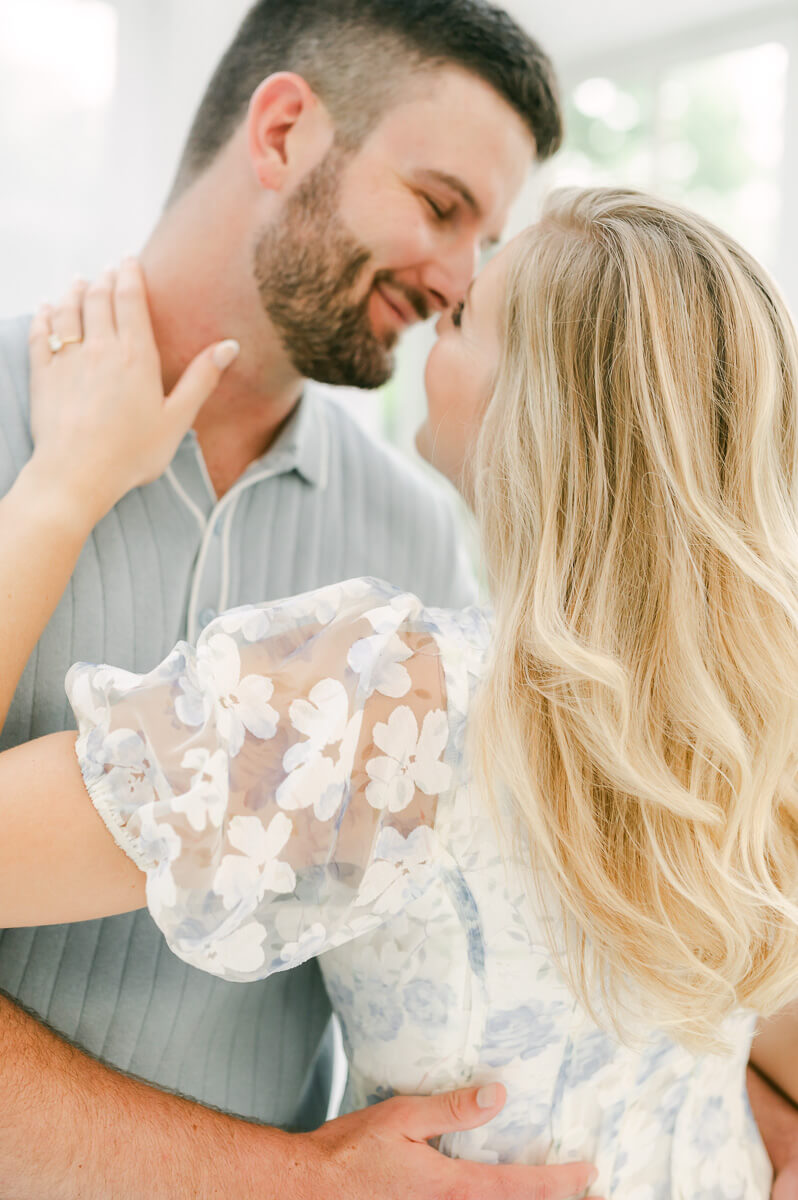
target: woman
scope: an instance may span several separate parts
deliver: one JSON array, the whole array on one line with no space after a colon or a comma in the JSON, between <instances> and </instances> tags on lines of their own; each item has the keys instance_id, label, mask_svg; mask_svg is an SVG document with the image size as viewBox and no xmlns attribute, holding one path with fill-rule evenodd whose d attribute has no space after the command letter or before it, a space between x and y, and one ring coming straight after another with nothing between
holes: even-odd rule
<instances>
[{"instance_id":1,"label":"woman","mask_svg":"<svg viewBox=\"0 0 798 1200\"><path fill-rule=\"evenodd\" d=\"M418 439L423 452L475 503L496 613L433 611L379 581L356 580L297 598L227 612L143 678L109 667L74 666L67 680L80 737L58 733L0 756L5 821L0 919L4 925L82 919L138 907L146 901L175 954L234 981L256 978L318 955L346 1040L354 1107L397 1091L430 1091L466 1082L506 1084L508 1103L489 1126L442 1139L446 1153L491 1161L593 1160L600 1169L596 1190L613 1197L766 1197L770 1170L744 1095L754 1015L774 1012L797 993L798 976L795 762L798 743L798 345L786 310L761 270L734 242L696 216L630 192L556 193L541 220L494 259L461 307L442 319L426 373L430 416ZM121 340L86 307L87 345L47 359L45 319L36 326L34 388L55 407L64 369L92 396L107 369L117 387L132 361L157 425L163 399L144 309L132 287L116 298ZM149 470L79 472L53 443L39 462L58 486L73 533L47 583L54 592L86 525ZM29 569L32 547L53 554L44 532L25 526Z\"/></svg>"}]
</instances>

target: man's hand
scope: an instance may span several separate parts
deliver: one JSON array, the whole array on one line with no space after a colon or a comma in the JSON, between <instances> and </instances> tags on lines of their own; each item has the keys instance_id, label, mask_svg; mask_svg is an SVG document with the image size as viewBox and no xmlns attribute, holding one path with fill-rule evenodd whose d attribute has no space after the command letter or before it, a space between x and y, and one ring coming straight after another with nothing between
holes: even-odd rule
<instances>
[{"instance_id":1,"label":"man's hand","mask_svg":"<svg viewBox=\"0 0 798 1200\"><path fill-rule=\"evenodd\" d=\"M593 1173L582 1164L557 1167L493 1166L448 1159L426 1143L444 1132L477 1127L494 1118L504 1102L504 1089L487 1108L478 1106L475 1088L440 1096L398 1098L330 1122L311 1134L295 1134L237 1119L115 1072L71 1046L0 994L0 1200L280 1200L562 1200L582 1193Z\"/></svg>"},{"instance_id":2,"label":"man's hand","mask_svg":"<svg viewBox=\"0 0 798 1200\"><path fill-rule=\"evenodd\" d=\"M429 1146L429 1141L445 1133L477 1128L497 1116L507 1096L501 1084L481 1089L471 1088L429 1097L400 1097L331 1121L309 1135L295 1135L297 1149L287 1173L281 1180L280 1194L293 1200L335 1200L444 1200L561 1200L582 1195L596 1177L596 1170L586 1163L555 1166L497 1166L447 1158Z\"/></svg>"}]
</instances>

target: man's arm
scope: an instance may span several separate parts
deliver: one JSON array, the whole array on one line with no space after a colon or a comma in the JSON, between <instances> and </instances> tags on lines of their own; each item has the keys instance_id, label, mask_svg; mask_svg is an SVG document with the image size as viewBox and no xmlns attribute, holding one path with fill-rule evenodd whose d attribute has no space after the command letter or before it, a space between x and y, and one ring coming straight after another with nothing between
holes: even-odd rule
<instances>
[{"instance_id":1,"label":"man's arm","mask_svg":"<svg viewBox=\"0 0 798 1200\"><path fill-rule=\"evenodd\" d=\"M470 1200L561 1200L582 1194L591 1172L578 1164L561 1168L495 1167L444 1158L425 1141L444 1132L475 1127L494 1117L502 1105L502 1093L486 1108L479 1107L476 1088L440 1096L397 1099L328 1123L312 1134L290 1134L234 1118L117 1073L68 1044L0 994L0 1200L272 1200L438 1200L447 1194Z\"/></svg>"},{"instance_id":2,"label":"man's arm","mask_svg":"<svg viewBox=\"0 0 798 1200\"><path fill-rule=\"evenodd\" d=\"M235 1197L265 1196L262 1177L257 1192L247 1177L248 1158L258 1149L268 1157L276 1131L261 1130L116 1073L65 1042L6 998L0 997L0 1196L4 1200L123 1200L146 1196L156 1200L178 1197L229 1198L231 1179L236 1179Z\"/></svg>"}]
</instances>

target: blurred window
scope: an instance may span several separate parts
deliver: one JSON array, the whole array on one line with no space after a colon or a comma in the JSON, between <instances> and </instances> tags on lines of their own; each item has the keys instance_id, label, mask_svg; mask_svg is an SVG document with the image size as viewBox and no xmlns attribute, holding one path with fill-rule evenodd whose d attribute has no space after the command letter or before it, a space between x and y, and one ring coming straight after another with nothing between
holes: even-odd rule
<instances>
[{"instance_id":1,"label":"blurred window","mask_svg":"<svg viewBox=\"0 0 798 1200\"><path fill-rule=\"evenodd\" d=\"M780 174L784 149L788 49L782 44L768 43L743 50L679 65L649 79L592 77L582 80L569 94L567 109L567 141L555 169L556 182L582 185L619 183L648 189L691 206L728 231L771 267L777 252L781 188Z\"/></svg>"}]
</instances>

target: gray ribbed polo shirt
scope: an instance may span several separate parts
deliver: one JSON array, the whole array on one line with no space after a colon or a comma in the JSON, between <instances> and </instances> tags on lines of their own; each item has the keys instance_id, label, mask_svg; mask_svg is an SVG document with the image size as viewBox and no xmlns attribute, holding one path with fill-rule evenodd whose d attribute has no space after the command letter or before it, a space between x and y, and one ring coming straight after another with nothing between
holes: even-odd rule
<instances>
[{"instance_id":1,"label":"gray ribbed polo shirt","mask_svg":"<svg viewBox=\"0 0 798 1200\"><path fill-rule=\"evenodd\" d=\"M62 683L72 661L104 661L138 672L151 669L181 637L193 637L221 609L245 602L280 597L363 573L385 578L435 604L458 606L472 599L472 581L457 542L452 511L438 489L393 452L374 442L335 404L309 391L271 449L217 502L193 431L184 438L167 473L154 483L127 495L100 523L86 545L65 594L27 666L0 739L2 749L58 729L75 728ZM287 1127L311 1127L325 1118L324 1088L311 1086L311 1066L331 1011L315 961L257 984L234 984L199 972L174 958L145 912L68 926L0 931L0 987L85 1049L121 1069L232 1112ZM28 318L0 323L0 494L4 494L31 453L27 351Z\"/></svg>"}]
</instances>

